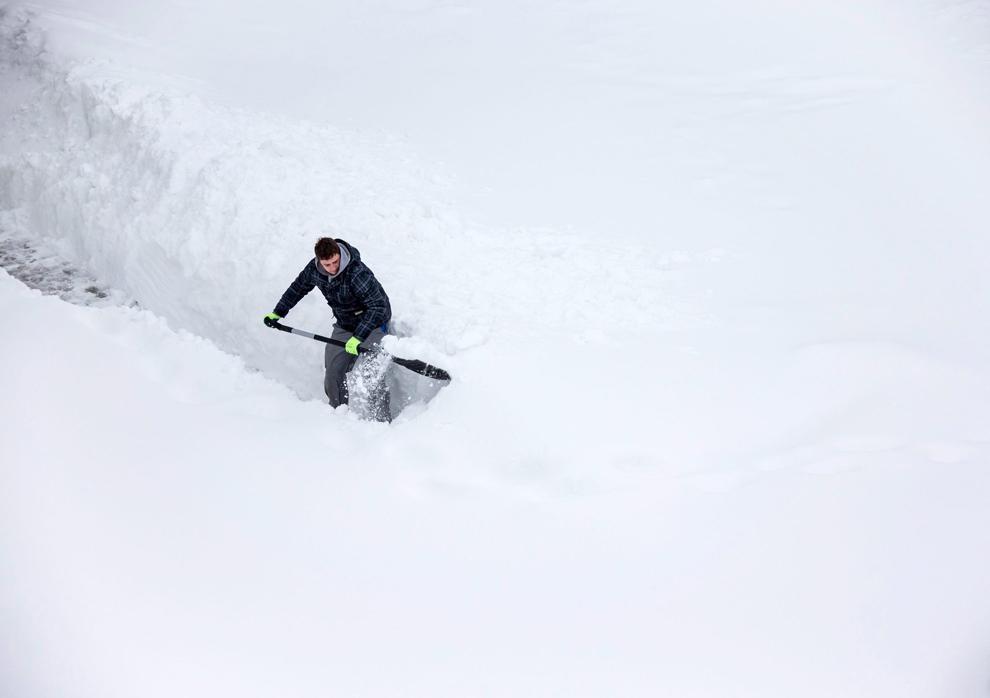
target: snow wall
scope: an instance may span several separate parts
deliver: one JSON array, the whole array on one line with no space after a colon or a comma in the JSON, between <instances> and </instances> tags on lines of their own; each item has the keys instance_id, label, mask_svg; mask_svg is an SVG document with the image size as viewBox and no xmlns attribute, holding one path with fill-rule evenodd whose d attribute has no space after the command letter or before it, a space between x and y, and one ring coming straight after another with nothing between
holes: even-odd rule
<instances>
[{"instance_id":1,"label":"snow wall","mask_svg":"<svg viewBox=\"0 0 990 698\"><path fill-rule=\"evenodd\" d=\"M455 297L444 284L464 276L455 263L462 245L480 244L443 202L443 183L421 171L410 155L384 135L351 132L207 105L193 97L145 91L124 81L86 80L93 65L65 69L48 61L43 38L26 12L0 9L0 77L4 91L20 96L20 104L0 139L0 223L9 231L27 231L57 244L63 254L178 327L206 337L310 397L321 385L312 379L322 348L267 331L260 322L305 262L317 237L331 235L353 240L375 272L388 281L397 333L418 335L417 355L449 364L448 354L478 341L484 329L473 310L476 299ZM292 323L318 332L327 329L329 315L315 292L292 315Z\"/></svg>"}]
</instances>

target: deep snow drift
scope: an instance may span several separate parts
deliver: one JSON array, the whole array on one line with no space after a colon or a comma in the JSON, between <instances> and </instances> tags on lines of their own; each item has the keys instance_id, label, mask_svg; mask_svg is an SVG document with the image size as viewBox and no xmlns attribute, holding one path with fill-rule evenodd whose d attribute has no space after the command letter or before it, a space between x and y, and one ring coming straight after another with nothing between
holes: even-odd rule
<instances>
[{"instance_id":1,"label":"deep snow drift","mask_svg":"<svg viewBox=\"0 0 990 698\"><path fill-rule=\"evenodd\" d=\"M82 287L38 284L78 302L104 288L107 301L86 309L41 294L0 272L3 379L0 488L0 689L15 696L338 695L980 696L987 680L990 410L986 181L990 181L987 90L975 77L987 66L986 3L812 3L792 8L713 1L674 10L647 3L368 3L359 9L295 2L275 17L267 4L197 3L194 30L167 41L192 6L54 2L0 12L0 251L23 251L33 273L81 269ZM409 387L410 404L390 427L322 404L320 346L264 329L260 320L307 258L315 237L328 231L356 243L391 295L398 334L392 349L449 368L456 381L439 392ZM329 314L314 293L289 316L291 324L322 332Z\"/></svg>"}]
</instances>

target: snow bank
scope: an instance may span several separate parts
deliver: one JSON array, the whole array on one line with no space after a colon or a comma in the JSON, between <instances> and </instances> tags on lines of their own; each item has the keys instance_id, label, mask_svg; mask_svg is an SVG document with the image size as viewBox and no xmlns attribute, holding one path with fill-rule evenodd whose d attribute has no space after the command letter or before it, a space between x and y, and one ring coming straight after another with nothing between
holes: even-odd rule
<instances>
[{"instance_id":1,"label":"snow bank","mask_svg":"<svg viewBox=\"0 0 990 698\"><path fill-rule=\"evenodd\" d=\"M65 69L49 61L39 34L25 14L7 12L3 18L4 82L22 98L10 103L0 171L5 226L25 237L38 236L58 245L63 254L176 326L207 337L309 398L320 396L321 347L265 330L259 322L308 258L315 238L327 232L353 241L384 283L393 301L396 333L415 337L408 350L459 375L456 353L483 344L494 334L504 343L528 342L535 332L580 340L604 297L621 324L649 321L654 329L705 323L684 299L665 299L665 271L679 266L667 252L633 256L615 245L592 256L583 244L552 230L495 231L468 226L443 202L443 185L387 138L208 105L195 98L146 90L120 78L113 66L90 63ZM326 329L329 314L315 293L292 314L292 324L317 331ZM508 362L483 365L490 381L523 390ZM636 304L628 304L629 291L594 278L602 267L615 269L611 279L638 286ZM545 284L545 278L569 278L565 284Z\"/></svg>"},{"instance_id":2,"label":"snow bank","mask_svg":"<svg viewBox=\"0 0 990 698\"><path fill-rule=\"evenodd\" d=\"M650 321L654 329L703 322L683 299L665 299L665 270L681 266L667 252L632 256L627 248L613 245L591 256L584 245L553 230L489 230L465 225L443 200L443 185L387 138L206 105L193 97L152 93L108 75L107 66L90 64L65 70L47 62L40 36L24 15L8 13L4 18L5 82L24 94L4 131L0 181L6 227L57 242L65 255L177 326L210 338L308 397L318 395L319 346L287 345L286 338L262 330L258 318L271 307L308 258L315 238L328 233L353 241L385 284L393 300L395 328L400 335L417 335L414 351L440 365L453 365L451 354L484 343L494 330L507 339L534 331L581 333L603 296L623 323ZM328 315L315 293L293 313L292 323L315 330L326 328ZM636 306L626 304L627 292L593 279L601 268L617 270L613 280L638 286ZM568 277L564 285L542 283L553 277Z\"/></svg>"},{"instance_id":3,"label":"snow bank","mask_svg":"<svg viewBox=\"0 0 990 698\"><path fill-rule=\"evenodd\" d=\"M419 285L408 261L399 252L418 239L425 250L457 222L446 218L430 180L388 142L369 136L210 107L191 97L149 93L118 81L86 80L92 66L65 71L46 62L40 37L23 14L6 12L2 21L4 84L23 95L3 132L0 201L19 215L6 223L60 243L66 255L176 325L214 339L289 382L307 394L315 350L285 351L285 340L258 331L260 315L269 310L310 254L314 240L325 233L352 238L398 297L397 323L437 339L437 327L417 327L421 307L406 302L405 283ZM294 316L325 328L327 313L317 313L310 302L310 312ZM392 267L409 269L397 279Z\"/></svg>"}]
</instances>

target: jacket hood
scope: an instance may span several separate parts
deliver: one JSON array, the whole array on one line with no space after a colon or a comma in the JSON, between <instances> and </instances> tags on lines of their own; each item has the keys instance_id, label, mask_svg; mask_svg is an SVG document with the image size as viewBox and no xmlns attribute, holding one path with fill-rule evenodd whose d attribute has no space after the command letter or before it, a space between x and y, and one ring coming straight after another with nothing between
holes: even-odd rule
<instances>
[{"instance_id":1,"label":"jacket hood","mask_svg":"<svg viewBox=\"0 0 990 698\"><path fill-rule=\"evenodd\" d=\"M333 275L328 274L319 262L319 259L314 257L314 264L319 274L332 279L338 278L352 262L360 260L360 254L358 250L342 240L338 239L336 241L340 249L341 261L337 274Z\"/></svg>"}]
</instances>

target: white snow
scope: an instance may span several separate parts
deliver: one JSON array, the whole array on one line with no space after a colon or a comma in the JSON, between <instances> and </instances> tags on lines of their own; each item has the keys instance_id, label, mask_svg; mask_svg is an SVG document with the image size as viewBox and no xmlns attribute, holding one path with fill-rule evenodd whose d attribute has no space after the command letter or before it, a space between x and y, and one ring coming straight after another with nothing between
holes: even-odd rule
<instances>
[{"instance_id":1,"label":"white snow","mask_svg":"<svg viewBox=\"0 0 990 698\"><path fill-rule=\"evenodd\" d=\"M0 7L0 261L23 282L0 270L0 696L832 696L976 698L990 682L990 368L990 235L989 5L985 2L702 2L676 6L632 0L562 3L407 1L317 3L52 1ZM327 231L354 243L393 299L396 354L431 361L455 376L443 390L393 367L406 406L390 426L324 404L321 345L264 328L261 321ZM315 292L286 321L317 333L329 329L329 311Z\"/></svg>"}]
</instances>

